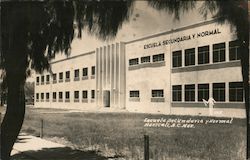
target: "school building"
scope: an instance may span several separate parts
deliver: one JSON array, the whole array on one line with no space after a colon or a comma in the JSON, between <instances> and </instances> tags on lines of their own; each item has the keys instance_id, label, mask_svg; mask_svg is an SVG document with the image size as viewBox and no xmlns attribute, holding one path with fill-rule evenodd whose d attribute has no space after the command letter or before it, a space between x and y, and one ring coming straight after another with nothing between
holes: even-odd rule
<instances>
[{"instance_id":1,"label":"school building","mask_svg":"<svg viewBox=\"0 0 250 160\"><path fill-rule=\"evenodd\" d=\"M212 116L229 117L245 117L245 109L240 57L239 47L233 27L228 24L217 24L215 20L211 20L179 28L129 41L112 44L99 47L89 52L59 60L51 62L51 71L36 75L35 96L35 107L60 108L99 111L123 111L149 113L187 115L201 115L210 116L212 106ZM210 98L215 100L214 105L203 103Z\"/></svg>"}]
</instances>

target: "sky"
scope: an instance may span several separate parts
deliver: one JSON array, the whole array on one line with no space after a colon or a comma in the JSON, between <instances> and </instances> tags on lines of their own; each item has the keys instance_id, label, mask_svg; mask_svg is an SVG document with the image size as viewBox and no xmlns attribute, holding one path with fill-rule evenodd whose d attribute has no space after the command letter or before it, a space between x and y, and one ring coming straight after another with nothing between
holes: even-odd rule
<instances>
[{"instance_id":1,"label":"sky","mask_svg":"<svg viewBox=\"0 0 250 160\"><path fill-rule=\"evenodd\" d=\"M205 20L199 13L198 9L202 2L198 2L197 8L190 11L186 13L181 13L179 20L175 20L173 16L162 10L160 11L149 6L146 1L139 1L139 0L135 2L133 11L130 17L129 21L124 23L114 39L110 41L103 41L92 35L90 35L85 31L83 34L82 39L75 38L72 43L71 48L71 52L70 56L73 56L85 53L90 51L94 51L98 47L114 43L114 42L127 41L154 34L181 27L197 23ZM67 57L63 54L57 54L55 60L64 59ZM34 73L32 76L26 80L28 81L34 81ZM207 19L211 19L212 15L208 15Z\"/></svg>"}]
</instances>

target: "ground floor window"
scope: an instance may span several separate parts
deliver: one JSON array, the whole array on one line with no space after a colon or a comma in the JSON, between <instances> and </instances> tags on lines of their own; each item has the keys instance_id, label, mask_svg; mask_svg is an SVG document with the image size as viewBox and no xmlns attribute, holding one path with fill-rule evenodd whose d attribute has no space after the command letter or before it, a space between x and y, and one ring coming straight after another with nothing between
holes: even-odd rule
<instances>
[{"instance_id":1,"label":"ground floor window","mask_svg":"<svg viewBox=\"0 0 250 160\"><path fill-rule=\"evenodd\" d=\"M137 90L132 90L134 91L130 91L130 97L139 97L140 95L139 96L139 91Z\"/></svg>"},{"instance_id":2,"label":"ground floor window","mask_svg":"<svg viewBox=\"0 0 250 160\"><path fill-rule=\"evenodd\" d=\"M79 99L79 91L74 91L74 99Z\"/></svg>"},{"instance_id":3,"label":"ground floor window","mask_svg":"<svg viewBox=\"0 0 250 160\"><path fill-rule=\"evenodd\" d=\"M85 91L82 91L82 97L83 99L87 99L88 97L88 95L87 90L83 90Z\"/></svg>"},{"instance_id":4,"label":"ground floor window","mask_svg":"<svg viewBox=\"0 0 250 160\"><path fill-rule=\"evenodd\" d=\"M44 100L44 93L41 93L41 100Z\"/></svg>"},{"instance_id":5,"label":"ground floor window","mask_svg":"<svg viewBox=\"0 0 250 160\"><path fill-rule=\"evenodd\" d=\"M152 97L156 97L154 98L160 97L164 97L164 91L162 90L152 90Z\"/></svg>"},{"instance_id":6,"label":"ground floor window","mask_svg":"<svg viewBox=\"0 0 250 160\"><path fill-rule=\"evenodd\" d=\"M49 100L49 93L46 93L46 99Z\"/></svg>"},{"instance_id":7,"label":"ground floor window","mask_svg":"<svg viewBox=\"0 0 250 160\"><path fill-rule=\"evenodd\" d=\"M229 101L241 101L242 103L243 99L243 82L230 82L229 85Z\"/></svg>"},{"instance_id":8,"label":"ground floor window","mask_svg":"<svg viewBox=\"0 0 250 160\"><path fill-rule=\"evenodd\" d=\"M195 101L195 85L193 84L189 84L191 85L185 85L185 101Z\"/></svg>"},{"instance_id":9,"label":"ground floor window","mask_svg":"<svg viewBox=\"0 0 250 160\"><path fill-rule=\"evenodd\" d=\"M39 93L36 93L36 100L39 100Z\"/></svg>"},{"instance_id":10,"label":"ground floor window","mask_svg":"<svg viewBox=\"0 0 250 160\"><path fill-rule=\"evenodd\" d=\"M213 97L215 100L216 101L225 101L225 83L213 83Z\"/></svg>"},{"instance_id":11,"label":"ground floor window","mask_svg":"<svg viewBox=\"0 0 250 160\"><path fill-rule=\"evenodd\" d=\"M56 92L53 92L53 100L56 100Z\"/></svg>"},{"instance_id":12,"label":"ground floor window","mask_svg":"<svg viewBox=\"0 0 250 160\"><path fill-rule=\"evenodd\" d=\"M65 99L68 100L70 99L70 93L71 92L67 91L65 93Z\"/></svg>"},{"instance_id":13,"label":"ground floor window","mask_svg":"<svg viewBox=\"0 0 250 160\"><path fill-rule=\"evenodd\" d=\"M176 85L172 86L172 101L182 101L182 86L180 85Z\"/></svg>"},{"instance_id":14,"label":"ground floor window","mask_svg":"<svg viewBox=\"0 0 250 160\"><path fill-rule=\"evenodd\" d=\"M202 101L202 99L208 100L209 98L209 84L198 84L198 101Z\"/></svg>"},{"instance_id":15,"label":"ground floor window","mask_svg":"<svg viewBox=\"0 0 250 160\"><path fill-rule=\"evenodd\" d=\"M95 99L95 90L91 90L91 99Z\"/></svg>"},{"instance_id":16,"label":"ground floor window","mask_svg":"<svg viewBox=\"0 0 250 160\"><path fill-rule=\"evenodd\" d=\"M59 100L62 100L63 98L63 92L59 92Z\"/></svg>"}]
</instances>

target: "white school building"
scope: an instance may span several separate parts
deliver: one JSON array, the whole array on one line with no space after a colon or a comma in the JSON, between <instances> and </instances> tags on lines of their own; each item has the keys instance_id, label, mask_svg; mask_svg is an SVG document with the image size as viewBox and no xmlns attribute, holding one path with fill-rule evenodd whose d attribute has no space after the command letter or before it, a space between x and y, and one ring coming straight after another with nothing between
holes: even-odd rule
<instances>
[{"instance_id":1,"label":"white school building","mask_svg":"<svg viewBox=\"0 0 250 160\"><path fill-rule=\"evenodd\" d=\"M228 117L245 117L245 112L243 88L239 47L234 30L229 24L217 24L214 19L184 27L128 41L98 47L89 52L59 60L51 61L51 72L45 72L41 75L37 73L35 83L35 107L60 108L99 111L124 111L146 113L171 114L184 115L196 115ZM214 106L211 104L205 105L209 98L215 100Z\"/></svg>"}]
</instances>

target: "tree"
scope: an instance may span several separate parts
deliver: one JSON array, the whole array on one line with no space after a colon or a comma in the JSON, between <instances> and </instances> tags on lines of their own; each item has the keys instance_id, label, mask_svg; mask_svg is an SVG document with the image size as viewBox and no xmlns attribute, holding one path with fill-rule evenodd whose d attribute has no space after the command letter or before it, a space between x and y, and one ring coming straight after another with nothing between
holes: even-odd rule
<instances>
[{"instance_id":1,"label":"tree","mask_svg":"<svg viewBox=\"0 0 250 160\"><path fill-rule=\"evenodd\" d=\"M248 7L248 0L226 0L228 1L220 0L208 0L203 2L202 6L200 8L200 13L206 18L209 12L215 14L214 18L217 19L217 23L225 23L226 21L233 25L236 29L237 37L239 41L240 45L240 51L241 55L240 56L242 72L243 81L244 89L245 107L246 111L247 136L247 158L250 158L250 131L249 108L249 52L249 26ZM173 0L155 0L157 1L148 0L149 5L158 9L162 9L167 11L171 14L175 14L175 19L179 19L180 12L184 12L195 8L196 0L183 1Z\"/></svg>"},{"instance_id":2,"label":"tree","mask_svg":"<svg viewBox=\"0 0 250 160\"><path fill-rule=\"evenodd\" d=\"M51 1L33 2L1 2L1 38L0 67L6 72L6 82L8 91L7 100L7 106L6 113L3 120L1 128L1 160L10 160L10 153L21 128L25 113L25 103L24 86L27 73L29 69L33 69L40 73L44 70L49 70L49 60L53 58L56 53L63 52L68 56L70 53L70 45L75 36L75 32L77 31L77 36L81 38L81 33L83 29L87 29L90 33L94 34L103 39L113 38L116 34L123 22L128 19L131 12L132 5L132 1L83 1L79 0L67 1L61 1L49 0Z\"/></svg>"}]
</instances>

